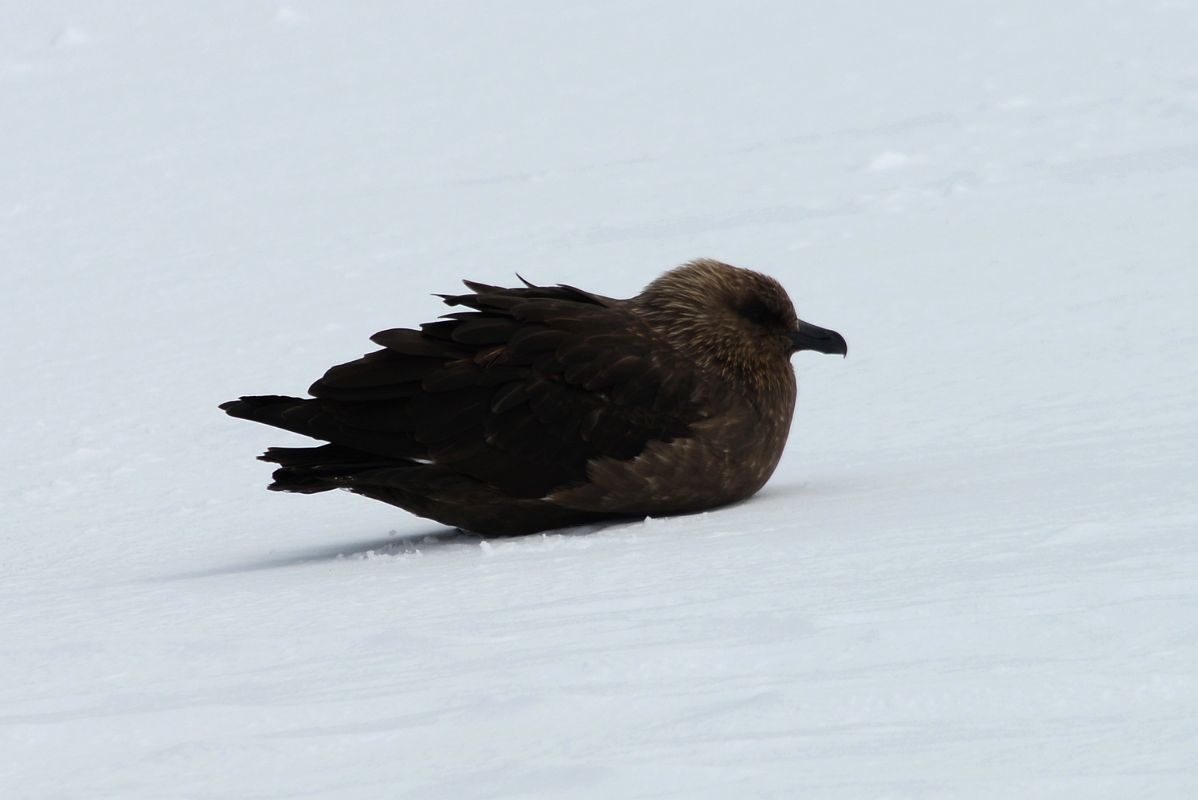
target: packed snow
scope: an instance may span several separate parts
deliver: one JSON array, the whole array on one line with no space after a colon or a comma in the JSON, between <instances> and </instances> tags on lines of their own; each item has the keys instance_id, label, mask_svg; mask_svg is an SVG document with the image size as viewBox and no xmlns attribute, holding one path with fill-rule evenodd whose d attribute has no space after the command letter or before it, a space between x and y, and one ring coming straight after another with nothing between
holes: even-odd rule
<instances>
[{"instance_id":1,"label":"packed snow","mask_svg":"<svg viewBox=\"0 0 1198 800\"><path fill-rule=\"evenodd\" d=\"M1198 793L1198 5L1186 2L725 2L324 3L0 1L0 347L6 380L0 403L7 471L0 500L0 798L1185 798ZM327 367L367 352L373 331L430 320L458 280L566 282L612 296L630 296L663 270L698 255L715 257L779 277L805 318L845 334L850 357L796 356L801 395L787 454L770 484L750 502L709 513L483 541L351 494L268 494L260 450L305 439L225 417L215 405L243 393L299 393Z\"/></svg>"}]
</instances>

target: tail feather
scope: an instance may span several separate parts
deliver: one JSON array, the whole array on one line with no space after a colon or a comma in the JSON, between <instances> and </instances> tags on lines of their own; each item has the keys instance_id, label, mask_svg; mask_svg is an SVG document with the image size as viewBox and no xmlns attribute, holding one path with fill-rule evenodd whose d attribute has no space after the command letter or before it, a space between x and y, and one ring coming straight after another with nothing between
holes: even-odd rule
<instances>
[{"instance_id":1,"label":"tail feather","mask_svg":"<svg viewBox=\"0 0 1198 800\"><path fill-rule=\"evenodd\" d=\"M365 466L378 466L391 461L355 449L335 444L327 444L322 446L312 447L270 447L258 459L292 468L318 469L334 465L351 466L358 464Z\"/></svg>"},{"instance_id":2,"label":"tail feather","mask_svg":"<svg viewBox=\"0 0 1198 800\"><path fill-rule=\"evenodd\" d=\"M355 451L376 462L407 464L411 459L421 460L423 446L417 442L410 430L380 430L354 423L362 420L353 417L352 413L373 415L372 419L380 415L372 404L361 404L350 409L340 402L321 399L303 399L286 396L269 395L265 396L247 396L223 404L219 407L231 416L257 422L335 444L346 449ZM392 413L391 417L402 416Z\"/></svg>"},{"instance_id":3,"label":"tail feather","mask_svg":"<svg viewBox=\"0 0 1198 800\"><path fill-rule=\"evenodd\" d=\"M422 462L398 456L367 452L337 442L311 447L271 447L258 459L279 465L272 475L273 482L267 488L271 490L304 493L317 493L339 488L353 488L357 477L367 472L418 465ZM230 415L318 438L326 438L337 433L330 423L330 418L319 402L286 396L269 395L265 396L245 396L219 406Z\"/></svg>"},{"instance_id":4,"label":"tail feather","mask_svg":"<svg viewBox=\"0 0 1198 800\"><path fill-rule=\"evenodd\" d=\"M335 444L328 444L323 446L290 448L284 447L272 447L260 456L259 460L281 465L272 475L273 482L268 486L269 490L307 493L322 492L337 488L352 488L357 476L365 472L418 464L404 459L387 458Z\"/></svg>"},{"instance_id":5,"label":"tail feather","mask_svg":"<svg viewBox=\"0 0 1198 800\"><path fill-rule=\"evenodd\" d=\"M258 422L300 433L310 435L313 428L318 422L318 417L325 414L318 404L308 400L288 396L269 395L265 396L244 396L236 400L221 404L220 408L231 416Z\"/></svg>"}]
</instances>

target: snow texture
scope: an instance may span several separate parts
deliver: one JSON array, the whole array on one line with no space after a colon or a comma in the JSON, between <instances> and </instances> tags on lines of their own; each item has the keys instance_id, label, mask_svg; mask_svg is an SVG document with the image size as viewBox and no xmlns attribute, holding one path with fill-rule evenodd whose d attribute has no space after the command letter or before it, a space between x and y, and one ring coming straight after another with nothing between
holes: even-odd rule
<instances>
[{"instance_id":1,"label":"snow texture","mask_svg":"<svg viewBox=\"0 0 1198 800\"><path fill-rule=\"evenodd\" d=\"M6 473L0 504L0 796L7 798L1186 798L1198 792L1198 118L1198 4L1183 2L725 2L323 3L0 1L0 351L6 379L0 407ZM301 439L224 417L215 405L242 393L300 392L326 367L366 352L372 331L429 319L457 280L567 282L615 296L631 294L665 268L702 255L777 275L808 319L846 334L849 359L799 355L800 402L786 458L767 488L748 503L706 514L483 542L354 496L268 494L260 449Z\"/></svg>"}]
</instances>

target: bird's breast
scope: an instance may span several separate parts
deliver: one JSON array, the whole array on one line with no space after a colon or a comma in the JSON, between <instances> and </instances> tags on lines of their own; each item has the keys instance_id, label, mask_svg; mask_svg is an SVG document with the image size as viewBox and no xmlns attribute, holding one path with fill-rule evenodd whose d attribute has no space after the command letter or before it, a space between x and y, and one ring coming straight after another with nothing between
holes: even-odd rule
<instances>
[{"instance_id":1,"label":"bird's breast","mask_svg":"<svg viewBox=\"0 0 1198 800\"><path fill-rule=\"evenodd\" d=\"M564 506L590 511L652 515L697 511L740 501L759 491L773 473L784 450L793 411L793 396L789 403L777 403L766 413L747 403L694 424L690 436L651 442L633 459L597 458L588 463L586 483L556 491L547 499Z\"/></svg>"}]
</instances>

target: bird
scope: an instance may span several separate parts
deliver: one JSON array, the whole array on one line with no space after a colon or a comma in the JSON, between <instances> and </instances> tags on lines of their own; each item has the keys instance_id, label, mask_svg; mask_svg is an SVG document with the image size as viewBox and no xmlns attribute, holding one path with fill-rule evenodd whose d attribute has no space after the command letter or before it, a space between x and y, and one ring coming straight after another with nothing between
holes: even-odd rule
<instances>
[{"instance_id":1,"label":"bird","mask_svg":"<svg viewBox=\"0 0 1198 800\"><path fill-rule=\"evenodd\" d=\"M465 280L466 293L436 295L455 310L419 327L383 330L370 338L380 349L330 369L309 388L309 398L274 395L246 396L220 405L227 414L311 437L325 443L308 447L270 447L259 459L277 465L269 490L312 494L340 488L480 536L513 536L604 521L692 513L743 501L764 486L783 455L798 391L790 356L804 350L847 356L843 335L799 319L783 286L765 274L704 257L664 272L635 297L617 300L567 285L502 287Z\"/></svg>"}]
</instances>

